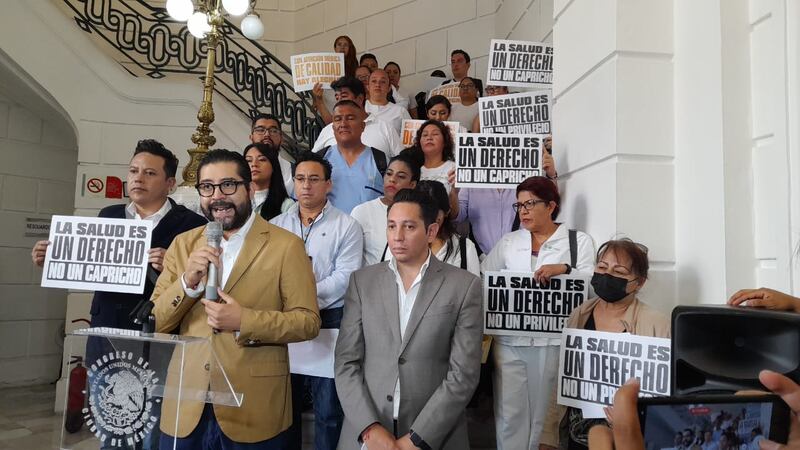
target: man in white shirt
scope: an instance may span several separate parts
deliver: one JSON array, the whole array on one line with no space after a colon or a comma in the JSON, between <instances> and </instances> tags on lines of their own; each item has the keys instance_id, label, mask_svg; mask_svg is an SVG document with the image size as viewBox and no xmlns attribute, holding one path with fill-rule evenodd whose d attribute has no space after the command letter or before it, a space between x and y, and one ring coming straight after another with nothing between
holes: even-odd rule
<instances>
[{"instance_id":1,"label":"man in white shirt","mask_svg":"<svg viewBox=\"0 0 800 450\"><path fill-rule=\"evenodd\" d=\"M394 103L389 102L388 97L391 87L388 76L383 69L376 69L370 74L369 83L369 98L365 104L365 111L377 119L389 123L392 128L398 135L400 134L403 120L411 118L406 109Z\"/></svg>"},{"instance_id":2,"label":"man in white shirt","mask_svg":"<svg viewBox=\"0 0 800 450\"><path fill-rule=\"evenodd\" d=\"M276 117L270 114L258 113L252 120L251 127L250 142L254 144L258 143L266 145L275 153L279 160L280 166L287 192L292 193L292 186L291 163L281 151L281 146L283 142L283 137L280 123Z\"/></svg>"},{"instance_id":3,"label":"man in white shirt","mask_svg":"<svg viewBox=\"0 0 800 450\"><path fill-rule=\"evenodd\" d=\"M361 136L361 140L364 145L383 151L390 157L396 156L404 149L399 134L389 124L370 115L364 121L364 130ZM353 101L363 108L365 100L365 92L362 83L354 77L345 76L331 84L336 96L336 101L347 100ZM322 129L312 149L315 153L326 147L336 145L332 122Z\"/></svg>"},{"instance_id":4,"label":"man in white shirt","mask_svg":"<svg viewBox=\"0 0 800 450\"><path fill-rule=\"evenodd\" d=\"M452 82L460 82L464 77L468 76L469 70L471 66L471 59L468 53L461 49L456 49L451 52L451 57L450 61L453 78L443 81L442 85L451 83ZM482 80L475 78L473 78L479 96L483 96L483 87Z\"/></svg>"},{"instance_id":5,"label":"man in white shirt","mask_svg":"<svg viewBox=\"0 0 800 450\"><path fill-rule=\"evenodd\" d=\"M429 245L438 233L437 208L429 196L417 191L405 190L398 193L388 212L387 236L393 259L353 272L345 299L344 317L335 350L336 387L345 413L345 422L340 439L343 448L355 448L362 441L369 448L462 450L469 447L464 411L477 384L480 364L482 331L481 280L470 273L439 261L430 254Z\"/></svg>"},{"instance_id":6,"label":"man in white shirt","mask_svg":"<svg viewBox=\"0 0 800 450\"><path fill-rule=\"evenodd\" d=\"M311 260L317 284L317 298L323 329L338 329L343 315L344 296L352 272L361 267L363 247L363 239L361 227L353 218L334 207L326 200L332 184L330 163L317 154L308 152L298 158L295 171L295 192L298 202L285 213L274 218L270 222L291 232L303 239L306 250ZM307 388L311 392L315 419L315 450L336 450L344 416L337 395L333 378L303 375L291 370L293 424L290 430L292 439L288 448L300 450L302 446L302 414L304 393ZM303 356L293 353L303 351L289 348L293 358Z\"/></svg>"}]
</instances>

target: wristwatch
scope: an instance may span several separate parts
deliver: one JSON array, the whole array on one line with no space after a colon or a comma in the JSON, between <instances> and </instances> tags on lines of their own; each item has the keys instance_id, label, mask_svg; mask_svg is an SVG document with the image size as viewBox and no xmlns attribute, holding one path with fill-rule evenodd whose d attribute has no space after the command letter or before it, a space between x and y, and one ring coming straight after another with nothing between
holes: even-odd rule
<instances>
[{"instance_id":1,"label":"wristwatch","mask_svg":"<svg viewBox=\"0 0 800 450\"><path fill-rule=\"evenodd\" d=\"M568 264L563 264L566 266L566 270L565 274L570 274L572 270L572 267Z\"/></svg>"},{"instance_id":2,"label":"wristwatch","mask_svg":"<svg viewBox=\"0 0 800 450\"><path fill-rule=\"evenodd\" d=\"M409 437L411 441L414 445L422 450L432 450L430 446L425 442L423 438L414 431L409 429Z\"/></svg>"}]
</instances>

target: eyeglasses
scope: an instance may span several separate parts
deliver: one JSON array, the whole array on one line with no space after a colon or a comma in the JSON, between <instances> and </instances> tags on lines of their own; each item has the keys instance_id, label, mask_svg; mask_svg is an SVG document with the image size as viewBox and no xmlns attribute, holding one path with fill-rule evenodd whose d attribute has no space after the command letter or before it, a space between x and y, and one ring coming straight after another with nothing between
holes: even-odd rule
<instances>
[{"instance_id":1,"label":"eyeglasses","mask_svg":"<svg viewBox=\"0 0 800 450\"><path fill-rule=\"evenodd\" d=\"M503 89L500 87L492 86L488 86L483 89L487 92L485 93L489 93L489 94L502 92Z\"/></svg>"},{"instance_id":2,"label":"eyeglasses","mask_svg":"<svg viewBox=\"0 0 800 450\"><path fill-rule=\"evenodd\" d=\"M473 84L463 84L458 87L462 90L467 90L475 88L475 85Z\"/></svg>"},{"instance_id":3,"label":"eyeglasses","mask_svg":"<svg viewBox=\"0 0 800 450\"><path fill-rule=\"evenodd\" d=\"M197 183L196 188L199 195L203 197L209 197L213 196L215 189L219 188L221 193L225 195L233 195L237 190L239 185L247 184L243 181L235 180L226 180L219 184L207 183Z\"/></svg>"},{"instance_id":4,"label":"eyeglasses","mask_svg":"<svg viewBox=\"0 0 800 450\"><path fill-rule=\"evenodd\" d=\"M316 176L304 177L306 176L294 176L293 178L296 183L302 185L306 183L307 182L313 186L324 180L320 177Z\"/></svg>"},{"instance_id":5,"label":"eyeglasses","mask_svg":"<svg viewBox=\"0 0 800 450\"><path fill-rule=\"evenodd\" d=\"M268 133L272 136L276 136L281 134L281 130L279 128L273 127L267 128L262 126L258 126L254 128L253 129L252 133L256 135L263 135L267 133Z\"/></svg>"},{"instance_id":6,"label":"eyeglasses","mask_svg":"<svg viewBox=\"0 0 800 450\"><path fill-rule=\"evenodd\" d=\"M546 204L550 202L544 200L540 200L532 199L524 202L518 202L511 205L514 211L517 212L521 209L528 211L534 208L537 203L541 203Z\"/></svg>"}]
</instances>

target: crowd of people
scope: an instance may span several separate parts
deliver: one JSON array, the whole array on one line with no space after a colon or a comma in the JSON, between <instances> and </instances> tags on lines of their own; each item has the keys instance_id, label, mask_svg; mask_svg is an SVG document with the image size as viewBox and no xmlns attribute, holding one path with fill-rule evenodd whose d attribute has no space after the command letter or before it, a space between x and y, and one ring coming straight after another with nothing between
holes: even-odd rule
<instances>
[{"instance_id":1,"label":"crowd of people","mask_svg":"<svg viewBox=\"0 0 800 450\"><path fill-rule=\"evenodd\" d=\"M203 217L175 204L167 195L175 183L177 157L152 139L138 142L126 181L131 203L104 208L99 216L149 220L154 223L151 269L143 296L96 292L91 308L92 326L138 329L128 315L141 298L153 300L157 330L209 338L235 389L245 395L241 408L195 404L181 409L181 420L161 418L162 444L177 442L177 448L300 449L303 400L309 393L314 410L315 449L469 449L464 412L480 380L483 326L481 273L491 271L529 272L540 284L562 274L579 273L590 277L594 296L571 314L568 327L669 338L669 319L637 297L649 276L647 247L627 239L607 241L597 248L594 238L559 221L562 201L549 138L542 154L542 176L529 177L514 189L459 189L455 184L454 137L445 121L458 121L461 132L480 132L477 97L508 94L506 86L484 86L479 78L468 76L471 58L463 49L451 52L452 77L442 83L459 82L459 102L440 96L412 95L401 90L401 66L389 60L381 69L376 55L366 53L358 60L352 39L342 35L334 41L334 51L345 54L345 75L326 90L317 85L313 91L314 106L326 125L310 151L290 161L280 152L283 141L280 119L264 113L253 117L249 143L241 152L219 149L208 152L196 172ZM559 339L498 335L490 353L497 449L582 448L588 445L589 429L606 421L583 418L580 410L556 405ZM333 378L290 373L286 344L315 338L321 329L338 329ZM202 298L211 263L221 269L219 303ZM401 121L410 117L424 119L411 147L405 149L400 138ZM704 450L721 450L733 446L724 429L718 437L712 429L713 445L697 434L690 441ZM205 220L221 222L224 232L220 249L207 246L203 233ZM40 241L31 252L34 263L42 266L48 242ZM89 361L99 353L86 349Z\"/></svg>"}]
</instances>

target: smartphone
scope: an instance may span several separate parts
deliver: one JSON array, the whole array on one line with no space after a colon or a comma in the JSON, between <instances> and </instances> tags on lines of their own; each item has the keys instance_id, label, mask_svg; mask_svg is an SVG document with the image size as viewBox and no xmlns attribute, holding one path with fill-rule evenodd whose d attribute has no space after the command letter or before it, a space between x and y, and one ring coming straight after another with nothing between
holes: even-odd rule
<instances>
[{"instance_id":1,"label":"smartphone","mask_svg":"<svg viewBox=\"0 0 800 450\"><path fill-rule=\"evenodd\" d=\"M790 409L778 395L723 395L647 398L638 399L638 412L646 450L698 450L759 449L758 441L768 439L782 444L786 444L790 423Z\"/></svg>"}]
</instances>

